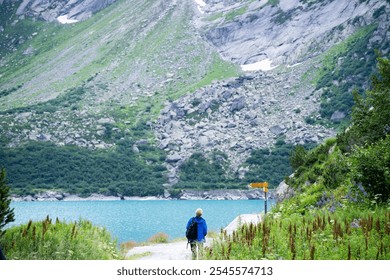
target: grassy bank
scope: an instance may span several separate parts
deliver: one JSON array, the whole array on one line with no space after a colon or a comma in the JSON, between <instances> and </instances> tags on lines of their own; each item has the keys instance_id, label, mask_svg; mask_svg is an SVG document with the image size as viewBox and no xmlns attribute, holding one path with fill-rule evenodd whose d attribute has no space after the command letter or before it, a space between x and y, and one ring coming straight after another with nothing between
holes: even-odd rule
<instances>
[{"instance_id":1,"label":"grassy bank","mask_svg":"<svg viewBox=\"0 0 390 280\"><path fill-rule=\"evenodd\" d=\"M289 216L281 216L277 213L269 216L261 223L257 225L245 225L229 237L225 232L211 249L206 250L206 259L238 259L307 260L360 260L364 259L377 260L390 260L390 214L386 208L377 207L374 212L370 209L351 209L347 212L342 209L334 213L319 211L304 216L297 214Z\"/></svg>"},{"instance_id":2,"label":"grassy bank","mask_svg":"<svg viewBox=\"0 0 390 280\"><path fill-rule=\"evenodd\" d=\"M7 229L4 236L0 239L2 247L8 259L21 260L98 260L121 259L120 254L117 248L116 242L104 228L94 226L88 221L81 221L73 223L66 223L58 220L53 221L48 217L40 222L30 222L26 225L17 226Z\"/></svg>"}]
</instances>

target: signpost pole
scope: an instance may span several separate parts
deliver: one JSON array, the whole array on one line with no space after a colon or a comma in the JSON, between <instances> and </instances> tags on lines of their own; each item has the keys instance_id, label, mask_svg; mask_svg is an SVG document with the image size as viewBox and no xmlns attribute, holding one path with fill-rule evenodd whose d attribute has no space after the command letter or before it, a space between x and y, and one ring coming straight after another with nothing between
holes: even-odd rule
<instances>
[{"instance_id":1,"label":"signpost pole","mask_svg":"<svg viewBox=\"0 0 390 280\"><path fill-rule=\"evenodd\" d=\"M267 198L268 186L268 182L257 182L255 183L250 183L249 186L253 188L263 188L264 194L264 198L265 198L264 202L264 206L265 214L267 214Z\"/></svg>"}]
</instances>

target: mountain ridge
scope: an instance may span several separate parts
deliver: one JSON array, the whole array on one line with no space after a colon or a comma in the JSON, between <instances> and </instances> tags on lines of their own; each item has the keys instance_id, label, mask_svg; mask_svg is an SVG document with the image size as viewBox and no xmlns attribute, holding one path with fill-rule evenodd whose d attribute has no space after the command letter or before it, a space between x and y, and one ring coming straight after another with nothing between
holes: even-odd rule
<instances>
[{"instance_id":1,"label":"mountain ridge","mask_svg":"<svg viewBox=\"0 0 390 280\"><path fill-rule=\"evenodd\" d=\"M227 175L242 179L253 167L248 161L258 149L268 149L271 157L273 148L277 143L298 144L317 144L336 133L337 126L348 124L352 96L348 93L374 71L374 47L388 54L390 37L386 24L389 17L389 3L381 1L242 1L156 1L120 0L112 3L89 17L68 17L80 21L64 25L52 19L69 13L55 7L54 16L46 22L31 16L27 13L17 15L18 3L30 8L41 1L0 1L2 16L0 38L2 49L0 77L0 137L3 149L15 149L33 141L54 143L59 147L71 145L92 150L119 150L119 143L130 139L128 147L147 164L163 163L166 169L167 186L173 186L182 180L182 166L200 151L213 164L212 155L218 151L217 162ZM152 156L145 147L159 147L166 156ZM250 66L257 71L243 72L243 65ZM339 19L324 26L330 15ZM76 5L86 2L92 4L97 1L75 1ZM90 5L84 13L93 11Z\"/></svg>"}]
</instances>

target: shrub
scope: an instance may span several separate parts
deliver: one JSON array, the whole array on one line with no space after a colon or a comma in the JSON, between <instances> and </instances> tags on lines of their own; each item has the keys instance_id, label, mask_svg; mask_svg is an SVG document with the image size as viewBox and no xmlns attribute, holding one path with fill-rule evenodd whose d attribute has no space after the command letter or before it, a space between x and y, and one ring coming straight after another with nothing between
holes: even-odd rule
<instances>
[{"instance_id":1,"label":"shrub","mask_svg":"<svg viewBox=\"0 0 390 280\"><path fill-rule=\"evenodd\" d=\"M6 174L4 169L1 169L0 172L0 238L2 235L2 228L9 223L13 222L14 220L14 214L13 209L10 208L10 205L11 201L9 197L9 188L6 183Z\"/></svg>"},{"instance_id":2,"label":"shrub","mask_svg":"<svg viewBox=\"0 0 390 280\"><path fill-rule=\"evenodd\" d=\"M372 198L377 197L382 202L386 202L390 197L390 136L388 135L385 140L381 140L376 143L371 145L366 148L359 148L350 159L350 162L352 166L352 180L356 182L356 186L362 187Z\"/></svg>"},{"instance_id":3,"label":"shrub","mask_svg":"<svg viewBox=\"0 0 390 280\"><path fill-rule=\"evenodd\" d=\"M131 249L137 246L139 244L135 241L128 241L120 244L121 251L124 255L125 254Z\"/></svg>"},{"instance_id":4,"label":"shrub","mask_svg":"<svg viewBox=\"0 0 390 280\"><path fill-rule=\"evenodd\" d=\"M153 243L168 243L169 237L167 234L161 232L159 233L158 233L154 235L148 239L148 242Z\"/></svg>"},{"instance_id":5,"label":"shrub","mask_svg":"<svg viewBox=\"0 0 390 280\"><path fill-rule=\"evenodd\" d=\"M290 157L290 161L291 167L295 170L299 167L305 163L307 152L303 146L301 145L297 145L291 150Z\"/></svg>"}]
</instances>

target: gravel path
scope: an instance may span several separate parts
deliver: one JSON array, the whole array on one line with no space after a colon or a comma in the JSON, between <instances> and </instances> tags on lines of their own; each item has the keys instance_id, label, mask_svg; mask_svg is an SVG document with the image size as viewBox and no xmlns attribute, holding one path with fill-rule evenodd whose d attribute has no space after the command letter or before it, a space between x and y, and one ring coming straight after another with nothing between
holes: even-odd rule
<instances>
[{"instance_id":1,"label":"gravel path","mask_svg":"<svg viewBox=\"0 0 390 280\"><path fill-rule=\"evenodd\" d=\"M162 244L156 244L144 246L135 247L129 250L125 257L134 257L141 256L136 260L191 260L191 255L190 246L187 247L187 241L179 241L170 243ZM243 214L234 219L225 229L229 235L239 226L245 223L259 223L261 220L261 214ZM212 238L207 238L206 246L210 246L212 242Z\"/></svg>"}]
</instances>

